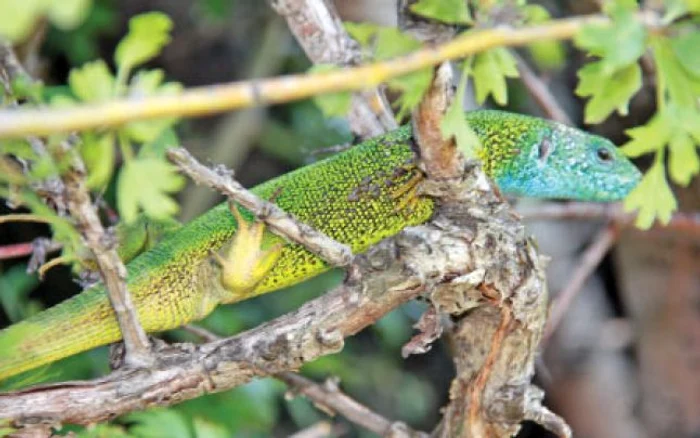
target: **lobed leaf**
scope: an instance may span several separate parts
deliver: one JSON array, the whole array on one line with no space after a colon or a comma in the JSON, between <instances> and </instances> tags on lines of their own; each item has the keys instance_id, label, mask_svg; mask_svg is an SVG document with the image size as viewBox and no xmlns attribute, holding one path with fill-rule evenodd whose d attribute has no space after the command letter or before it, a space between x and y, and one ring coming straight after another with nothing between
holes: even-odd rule
<instances>
[{"instance_id":1,"label":"lobed leaf","mask_svg":"<svg viewBox=\"0 0 700 438\"><path fill-rule=\"evenodd\" d=\"M172 20L166 15L159 12L150 12L136 16L129 21L129 33L118 43L115 54L115 61L120 69L124 69L129 70L138 65L145 63L159 54L162 49L170 40L170 31L172 28Z\"/></svg>"},{"instance_id":2,"label":"lobed leaf","mask_svg":"<svg viewBox=\"0 0 700 438\"><path fill-rule=\"evenodd\" d=\"M474 78L474 83L477 102L482 105L490 94L496 103L502 106L506 105L508 99L506 78L518 77L517 63L508 50L504 48L497 48L475 55L474 64L472 74Z\"/></svg>"},{"instance_id":3,"label":"lobed leaf","mask_svg":"<svg viewBox=\"0 0 700 438\"><path fill-rule=\"evenodd\" d=\"M117 186L117 202L120 213L125 222L130 223L136 220L141 209L151 218L161 220L166 219L178 212L178 204L168 195L180 190L184 185L185 181L183 177L178 174L174 166L160 159L152 158L138 158L126 162L119 176Z\"/></svg>"},{"instance_id":4,"label":"lobed leaf","mask_svg":"<svg viewBox=\"0 0 700 438\"><path fill-rule=\"evenodd\" d=\"M114 85L114 78L107 65L102 59L84 64L82 67L72 69L69 74L68 83L73 94L81 100L87 102L98 102L107 100L112 97Z\"/></svg>"},{"instance_id":5,"label":"lobed leaf","mask_svg":"<svg viewBox=\"0 0 700 438\"><path fill-rule=\"evenodd\" d=\"M477 150L481 147L480 140L469 125L465 116L462 101L464 96L469 75L469 66L466 64L454 98L442 119L440 123L440 128L443 138L447 138L454 137L457 146L467 159L473 159L477 157Z\"/></svg>"},{"instance_id":6,"label":"lobed leaf","mask_svg":"<svg viewBox=\"0 0 700 438\"><path fill-rule=\"evenodd\" d=\"M575 91L576 95L592 98L586 103L585 112L585 123L599 123L609 116L615 110L622 115L627 115L629 101L642 86L642 75L640 67L634 63L615 71L611 74L605 74L605 64L601 61L588 64L578 71L579 83Z\"/></svg>"},{"instance_id":7,"label":"lobed leaf","mask_svg":"<svg viewBox=\"0 0 700 438\"><path fill-rule=\"evenodd\" d=\"M649 229L656 220L665 225L669 222L672 214L677 208L676 200L670 188L666 179L663 163L664 150L659 150L654 163L644 176L639 184L628 196L624 201L624 209L627 211L639 210L635 223L638 228L645 229Z\"/></svg>"},{"instance_id":8,"label":"lobed leaf","mask_svg":"<svg viewBox=\"0 0 700 438\"><path fill-rule=\"evenodd\" d=\"M473 19L465 0L420 0L410 6L411 12L427 18L451 24L473 24Z\"/></svg>"}]
</instances>

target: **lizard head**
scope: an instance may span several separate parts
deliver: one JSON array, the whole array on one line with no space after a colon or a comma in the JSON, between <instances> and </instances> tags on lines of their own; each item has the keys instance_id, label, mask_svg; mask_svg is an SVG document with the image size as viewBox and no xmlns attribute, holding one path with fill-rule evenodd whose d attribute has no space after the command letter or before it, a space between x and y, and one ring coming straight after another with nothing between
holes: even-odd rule
<instances>
[{"instance_id":1,"label":"lizard head","mask_svg":"<svg viewBox=\"0 0 700 438\"><path fill-rule=\"evenodd\" d=\"M487 173L505 194L529 197L609 202L623 199L637 184L641 177L639 170L607 139L558 123L533 117L497 111L478 111L467 114L468 121L483 144L479 154Z\"/></svg>"}]
</instances>

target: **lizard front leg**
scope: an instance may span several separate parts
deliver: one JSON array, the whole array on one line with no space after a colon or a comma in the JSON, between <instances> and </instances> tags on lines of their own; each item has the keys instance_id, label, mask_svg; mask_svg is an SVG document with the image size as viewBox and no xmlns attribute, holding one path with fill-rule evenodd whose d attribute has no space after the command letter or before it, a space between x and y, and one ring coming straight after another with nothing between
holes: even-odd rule
<instances>
[{"instance_id":1,"label":"lizard front leg","mask_svg":"<svg viewBox=\"0 0 700 438\"><path fill-rule=\"evenodd\" d=\"M226 301L236 301L247 298L271 270L279 258L284 244L278 243L266 249L262 248L265 226L264 222L256 220L251 223L245 220L234 203L230 203L229 207L237 222L237 229L231 243L223 256L213 251L212 255L221 268L220 278L222 286L230 295Z\"/></svg>"}]
</instances>

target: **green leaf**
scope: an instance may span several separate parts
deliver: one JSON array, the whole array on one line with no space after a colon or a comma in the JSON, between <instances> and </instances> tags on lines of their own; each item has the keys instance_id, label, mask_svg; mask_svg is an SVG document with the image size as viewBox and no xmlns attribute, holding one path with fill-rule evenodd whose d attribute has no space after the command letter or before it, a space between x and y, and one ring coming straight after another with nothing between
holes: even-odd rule
<instances>
[{"instance_id":1,"label":"green leaf","mask_svg":"<svg viewBox=\"0 0 700 438\"><path fill-rule=\"evenodd\" d=\"M72 69L69 75L68 82L73 93L77 97L81 100L87 102L98 102L107 100L112 97L114 84L114 78L107 65L102 59L84 64L82 67Z\"/></svg>"},{"instance_id":2,"label":"green leaf","mask_svg":"<svg viewBox=\"0 0 700 438\"><path fill-rule=\"evenodd\" d=\"M381 27L375 24L364 22L357 23L355 22L344 22L343 25L348 34L354 39L363 47L369 47L373 38Z\"/></svg>"},{"instance_id":3,"label":"green leaf","mask_svg":"<svg viewBox=\"0 0 700 438\"><path fill-rule=\"evenodd\" d=\"M81 431L76 434L76 438L129 438L134 436L127 433L122 426L118 425L102 423L92 426Z\"/></svg>"},{"instance_id":4,"label":"green leaf","mask_svg":"<svg viewBox=\"0 0 700 438\"><path fill-rule=\"evenodd\" d=\"M673 133L674 128L672 119L667 112L662 113L658 113L645 125L626 130L625 133L632 139L622 147L621 151L630 157L637 157L661 149L670 139Z\"/></svg>"},{"instance_id":5,"label":"green leaf","mask_svg":"<svg viewBox=\"0 0 700 438\"><path fill-rule=\"evenodd\" d=\"M230 438L230 433L223 426L210 422L200 417L196 417L193 421L194 429L194 436L197 438Z\"/></svg>"},{"instance_id":6,"label":"green leaf","mask_svg":"<svg viewBox=\"0 0 700 438\"><path fill-rule=\"evenodd\" d=\"M600 61L587 64L578 71L579 83L575 91L577 95L591 98L587 103L585 109L585 123L598 123L605 119L615 110L622 115L627 115L629 101L642 86L642 76L640 67L635 63L609 74L605 74L605 65Z\"/></svg>"},{"instance_id":7,"label":"green leaf","mask_svg":"<svg viewBox=\"0 0 700 438\"><path fill-rule=\"evenodd\" d=\"M534 43L527 46L527 48L531 56L538 67L544 70L552 70L557 69L563 66L566 60L566 53L563 46L559 41L548 40Z\"/></svg>"},{"instance_id":8,"label":"green leaf","mask_svg":"<svg viewBox=\"0 0 700 438\"><path fill-rule=\"evenodd\" d=\"M20 41L28 36L45 7L45 0L0 0L0 31L0 37L4 37L12 41Z\"/></svg>"},{"instance_id":9,"label":"green leaf","mask_svg":"<svg viewBox=\"0 0 700 438\"><path fill-rule=\"evenodd\" d=\"M692 178L700 172L700 160L692 139L685 133L679 132L674 135L669 144L670 157L669 160L669 173L672 180L678 184L683 186L687 186Z\"/></svg>"},{"instance_id":10,"label":"green leaf","mask_svg":"<svg viewBox=\"0 0 700 438\"><path fill-rule=\"evenodd\" d=\"M88 170L88 177L86 181L87 186L91 189L100 189L107 185L111 178L114 170L115 157L114 138L114 133L108 133L98 136L91 133L85 133L80 148L80 152L84 160Z\"/></svg>"},{"instance_id":11,"label":"green leaf","mask_svg":"<svg viewBox=\"0 0 700 438\"><path fill-rule=\"evenodd\" d=\"M157 95L175 95L180 93L182 89L182 85L178 83L174 82L161 83L164 78L164 72L158 68L153 70L141 71L135 75L129 85L128 94L129 97L141 97ZM178 118L162 118L157 119L132 122L126 125L124 130L131 139L137 142L144 143L154 141L165 129L170 128L173 124L177 122Z\"/></svg>"},{"instance_id":12,"label":"green leaf","mask_svg":"<svg viewBox=\"0 0 700 438\"><path fill-rule=\"evenodd\" d=\"M18 99L27 99L35 103L42 102L45 88L43 83L41 81L37 81L25 75L20 75L12 80L11 86L13 96Z\"/></svg>"},{"instance_id":13,"label":"green leaf","mask_svg":"<svg viewBox=\"0 0 700 438\"><path fill-rule=\"evenodd\" d=\"M142 145L137 155L138 158L152 158L165 159L167 150L181 145L180 141L174 129L170 128L166 128L153 140Z\"/></svg>"},{"instance_id":14,"label":"green leaf","mask_svg":"<svg viewBox=\"0 0 700 438\"><path fill-rule=\"evenodd\" d=\"M659 85L664 87L664 92L668 94L668 99L675 105L684 108L688 111L696 111L698 94L700 91L700 81L690 76L673 50L671 41L667 38L663 37L654 37L651 43L653 50Z\"/></svg>"},{"instance_id":15,"label":"green leaf","mask_svg":"<svg viewBox=\"0 0 700 438\"><path fill-rule=\"evenodd\" d=\"M700 12L700 0L685 0L686 6L689 12L693 14L699 14Z\"/></svg>"},{"instance_id":16,"label":"green leaf","mask_svg":"<svg viewBox=\"0 0 700 438\"><path fill-rule=\"evenodd\" d=\"M401 96L395 100L395 106L398 108L396 117L399 121L409 114L421 101L423 97L428 90L432 81L432 69L425 69L395 78L394 78L387 83L390 88L401 91Z\"/></svg>"},{"instance_id":17,"label":"green leaf","mask_svg":"<svg viewBox=\"0 0 700 438\"><path fill-rule=\"evenodd\" d=\"M475 89L477 102L482 105L490 94L496 103L502 106L506 105L508 99L506 77L518 77L517 63L508 50L504 48L497 48L475 55L473 71Z\"/></svg>"},{"instance_id":18,"label":"green leaf","mask_svg":"<svg viewBox=\"0 0 700 438\"><path fill-rule=\"evenodd\" d=\"M36 22L40 19L42 15L47 14L50 21L60 29L71 29L79 25L87 15L92 4L92 0L65 0L61 1L43 0L0 0L0 37L4 37L14 42L20 41L26 38L34 28Z\"/></svg>"},{"instance_id":19,"label":"green leaf","mask_svg":"<svg viewBox=\"0 0 700 438\"><path fill-rule=\"evenodd\" d=\"M404 55L420 48L422 43L408 34L402 33L399 29L392 27L380 27L376 33L375 50L375 55L377 59L381 60L394 58L398 56Z\"/></svg>"},{"instance_id":20,"label":"green leaf","mask_svg":"<svg viewBox=\"0 0 700 438\"><path fill-rule=\"evenodd\" d=\"M7 154L11 154L18 158L28 160L33 160L37 159L37 155L30 145L27 140L21 139L8 139L0 141L0 155Z\"/></svg>"},{"instance_id":21,"label":"green leaf","mask_svg":"<svg viewBox=\"0 0 700 438\"><path fill-rule=\"evenodd\" d=\"M345 117L350 108L352 98L352 94L349 92L341 92L339 93L328 93L314 96L314 102L322 111L325 117ZM337 69L337 66L326 64L318 64L308 69L310 73L328 72Z\"/></svg>"},{"instance_id":22,"label":"green leaf","mask_svg":"<svg viewBox=\"0 0 700 438\"><path fill-rule=\"evenodd\" d=\"M375 58L380 60L394 58L415 51L421 47L421 42L393 27L385 27L369 24L344 23L347 30L364 48L373 45ZM429 87L432 80L432 69L426 69L388 80L387 86L402 93L395 103L398 108L397 118L402 119L416 107ZM340 107L346 102L341 98L339 102L332 102L331 106L336 105Z\"/></svg>"},{"instance_id":23,"label":"green leaf","mask_svg":"<svg viewBox=\"0 0 700 438\"><path fill-rule=\"evenodd\" d=\"M619 7L612 12L612 23L602 25L598 24L584 27L574 40L577 46L586 50L591 54L601 57L601 73L608 76L614 72L635 62L644 53L647 33L645 28L630 9Z\"/></svg>"},{"instance_id":24,"label":"green leaf","mask_svg":"<svg viewBox=\"0 0 700 438\"><path fill-rule=\"evenodd\" d=\"M87 16L92 5L92 0L64 0L60 1L49 1L48 15L52 23L60 29L65 30L71 29L82 23Z\"/></svg>"},{"instance_id":25,"label":"green leaf","mask_svg":"<svg viewBox=\"0 0 700 438\"><path fill-rule=\"evenodd\" d=\"M427 18L451 24L472 24L473 20L465 0L420 0L409 7L412 12Z\"/></svg>"},{"instance_id":26,"label":"green leaf","mask_svg":"<svg viewBox=\"0 0 700 438\"><path fill-rule=\"evenodd\" d=\"M662 22L667 24L672 22L683 15L688 12L686 0L664 0L664 5L665 9L663 17Z\"/></svg>"},{"instance_id":27,"label":"green leaf","mask_svg":"<svg viewBox=\"0 0 700 438\"><path fill-rule=\"evenodd\" d=\"M677 209L677 203L666 179L663 163L663 151L658 151L654 163L644 176L639 184L628 196L624 201L624 207L625 211L631 211L639 209L639 212L635 224L638 228L644 229L648 229L653 225L655 218L664 225L669 222L673 212Z\"/></svg>"},{"instance_id":28,"label":"green leaf","mask_svg":"<svg viewBox=\"0 0 700 438\"><path fill-rule=\"evenodd\" d=\"M137 423L129 429L130 435L144 438L193 438L188 419L181 413L174 409L165 409L157 408L142 412L135 412L128 415L127 420Z\"/></svg>"},{"instance_id":29,"label":"green leaf","mask_svg":"<svg viewBox=\"0 0 700 438\"><path fill-rule=\"evenodd\" d=\"M172 28L172 20L166 15L159 12L149 12L136 16L129 21L129 33L121 40L117 46L115 54L115 61L120 68L129 70L135 66L146 62L158 55L162 49L170 40L170 31Z\"/></svg>"},{"instance_id":30,"label":"green leaf","mask_svg":"<svg viewBox=\"0 0 700 438\"><path fill-rule=\"evenodd\" d=\"M700 114L682 109L670 104L666 109L654 116L646 125L631 129L626 132L632 140L622 147L622 151L627 155L633 157L656 151L662 151L667 143L670 152L669 167L669 173L673 181L684 186L690 182L691 178L700 172L700 160L695 148L695 143L700 143Z\"/></svg>"},{"instance_id":31,"label":"green leaf","mask_svg":"<svg viewBox=\"0 0 700 438\"><path fill-rule=\"evenodd\" d=\"M566 54L561 42L552 40L545 40L528 45L527 47L535 63L542 69L554 69L560 67L564 64ZM525 15L525 21L529 24L538 24L545 23L551 20L551 15L545 8L540 5L525 5L522 10Z\"/></svg>"},{"instance_id":32,"label":"green leaf","mask_svg":"<svg viewBox=\"0 0 700 438\"><path fill-rule=\"evenodd\" d=\"M675 56L690 75L700 76L700 56L697 56L697 51L700 46L700 32L696 32L687 33L671 40L671 45Z\"/></svg>"},{"instance_id":33,"label":"green leaf","mask_svg":"<svg viewBox=\"0 0 700 438\"><path fill-rule=\"evenodd\" d=\"M25 265L16 265L9 269L0 276L0 289L2 292L0 295L0 304L10 321L17 322L31 315L30 309L34 306L29 298L29 293L37 286L38 282L36 275L31 275L27 274Z\"/></svg>"},{"instance_id":34,"label":"green leaf","mask_svg":"<svg viewBox=\"0 0 700 438\"><path fill-rule=\"evenodd\" d=\"M462 101L465 92L469 74L469 66L467 65L464 69L454 98L440 123L440 128L442 136L446 139L453 136L457 146L467 159L473 159L477 157L477 151L481 146L479 139L469 125L465 116Z\"/></svg>"},{"instance_id":35,"label":"green leaf","mask_svg":"<svg viewBox=\"0 0 700 438\"><path fill-rule=\"evenodd\" d=\"M143 209L147 216L154 219L164 220L178 212L178 204L167 194L179 191L185 184L184 178L178 175L174 166L162 160L153 158L134 159L127 162L124 166L119 177L117 185L117 200L118 208L125 222L130 223L137 219L139 210Z\"/></svg>"}]
</instances>

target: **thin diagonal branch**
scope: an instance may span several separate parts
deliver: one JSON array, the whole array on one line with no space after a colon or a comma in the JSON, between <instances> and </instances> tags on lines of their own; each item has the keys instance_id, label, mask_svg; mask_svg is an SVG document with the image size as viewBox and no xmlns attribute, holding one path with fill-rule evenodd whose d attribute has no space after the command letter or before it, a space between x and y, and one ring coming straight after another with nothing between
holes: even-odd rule
<instances>
[{"instance_id":1,"label":"thin diagonal branch","mask_svg":"<svg viewBox=\"0 0 700 438\"><path fill-rule=\"evenodd\" d=\"M570 118L560 105L546 84L542 80L530 67L524 59L514 51L510 51L517 61L518 68L522 81L535 101L545 113L548 118L569 125L573 125Z\"/></svg>"},{"instance_id":2,"label":"thin diagonal branch","mask_svg":"<svg viewBox=\"0 0 700 438\"><path fill-rule=\"evenodd\" d=\"M578 202L552 203L543 203L531 208L527 207L518 207L518 213L522 215L525 220L554 220L559 219L582 220L597 220L601 219L614 222L620 226L625 227L632 227L635 216L634 214L625 212L620 204L607 204ZM687 213L677 212L671 218L667 225L656 225L656 228L667 228L690 232L700 232L700 213Z\"/></svg>"},{"instance_id":3,"label":"thin diagonal branch","mask_svg":"<svg viewBox=\"0 0 700 438\"><path fill-rule=\"evenodd\" d=\"M290 29L310 60L316 64L332 64L343 67L360 64L361 58L358 44L346 33L334 4L327 0L269 0L272 6L286 21ZM377 88L362 90L354 95L347 116L351 130L363 138L372 138L398 127L385 96Z\"/></svg>"},{"instance_id":4,"label":"thin diagonal branch","mask_svg":"<svg viewBox=\"0 0 700 438\"><path fill-rule=\"evenodd\" d=\"M612 248L619 235L620 229L613 222L602 229L582 255L575 270L566 286L561 290L553 304L550 313L543 337L542 344L545 346L563 319L564 316L585 284L586 281L595 270L608 252Z\"/></svg>"},{"instance_id":5,"label":"thin diagonal branch","mask_svg":"<svg viewBox=\"0 0 700 438\"><path fill-rule=\"evenodd\" d=\"M67 207L73 217L76 221L87 246L93 254L119 325L126 350L125 364L132 367L143 367L151 365L153 361L150 351L150 345L147 335L139 323L137 313L126 284L127 271L116 250L116 242L110 242L91 199L90 194L85 182L87 174L85 165L70 141L63 141L61 155L68 157L71 164L70 169L60 176L65 186Z\"/></svg>"},{"instance_id":6,"label":"thin diagonal branch","mask_svg":"<svg viewBox=\"0 0 700 438\"><path fill-rule=\"evenodd\" d=\"M231 178L231 173L227 171L215 171L201 164L184 148L176 148L168 151L168 157L196 183L207 185L228 196L230 200L234 201L249 210L257 217L265 222L274 231L292 241L303 245L310 251L335 266L347 266L353 261L353 254L349 247L334 240L312 227L298 221L271 202L262 200Z\"/></svg>"},{"instance_id":7,"label":"thin diagonal branch","mask_svg":"<svg viewBox=\"0 0 700 438\"><path fill-rule=\"evenodd\" d=\"M345 394L341 391L336 380L330 379L321 385L293 372L284 372L275 376L286 383L294 393L302 394L329 412L338 412L350 421L380 436L427 438L427 433L414 431L404 423L391 421L378 414Z\"/></svg>"}]
</instances>

